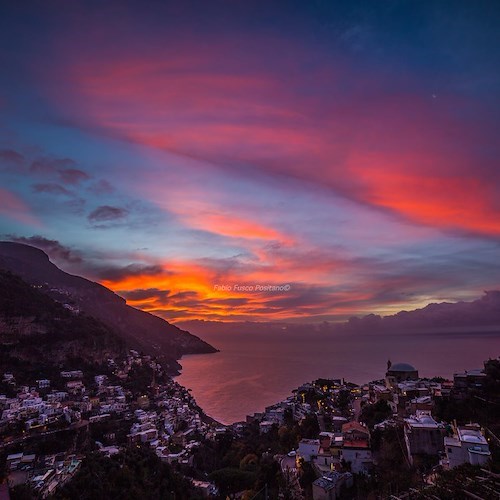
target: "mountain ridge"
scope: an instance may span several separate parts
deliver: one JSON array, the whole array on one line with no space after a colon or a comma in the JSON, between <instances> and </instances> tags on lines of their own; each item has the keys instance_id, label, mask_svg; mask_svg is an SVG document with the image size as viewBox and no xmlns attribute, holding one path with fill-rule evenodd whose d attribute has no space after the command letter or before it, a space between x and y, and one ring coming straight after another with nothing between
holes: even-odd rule
<instances>
[{"instance_id":1,"label":"mountain ridge","mask_svg":"<svg viewBox=\"0 0 500 500\"><path fill-rule=\"evenodd\" d=\"M443 302L438 303L432 302L421 308L409 311L403 310L393 315L383 316L372 314L362 317L353 317L343 324L339 325L339 329L356 331L368 328L376 331L383 330L387 331L400 330L413 330L435 328L454 328L458 327L465 328L469 327L500 326L500 291L496 290L484 291L483 296L473 301Z\"/></svg>"},{"instance_id":2,"label":"mountain ridge","mask_svg":"<svg viewBox=\"0 0 500 500\"><path fill-rule=\"evenodd\" d=\"M345 321L337 323L327 321L323 322L297 323L284 321L276 322L225 322L201 320L188 320L177 323L182 327L201 334L224 333L236 328L241 332L251 333L257 329L268 332L299 333L307 330L314 331L323 331L327 333L374 333L405 332L424 333L454 331L459 330L468 331L489 329L495 331L500 331L500 291L496 290L484 291L483 296L473 301L431 303L423 307L408 311L404 310L392 315L382 316L374 314L352 317Z\"/></svg>"},{"instance_id":3,"label":"mountain ridge","mask_svg":"<svg viewBox=\"0 0 500 500\"><path fill-rule=\"evenodd\" d=\"M40 288L51 297L69 307L80 310L91 316L95 317L114 330L131 346L164 360L170 372L177 372L181 366L176 362L185 354L206 353L218 352L215 348L194 335L171 324L161 318L127 305L126 300L102 285L82 277L69 274L57 267L43 250L21 243L2 241L0 245L0 267L17 275L27 282Z\"/></svg>"}]
</instances>

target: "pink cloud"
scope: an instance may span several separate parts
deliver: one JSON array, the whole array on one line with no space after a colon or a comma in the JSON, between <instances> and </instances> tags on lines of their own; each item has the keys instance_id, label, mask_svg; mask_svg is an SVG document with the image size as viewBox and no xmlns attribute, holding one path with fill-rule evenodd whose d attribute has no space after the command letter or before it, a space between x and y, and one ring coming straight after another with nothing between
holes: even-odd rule
<instances>
[{"instance_id":1,"label":"pink cloud","mask_svg":"<svg viewBox=\"0 0 500 500\"><path fill-rule=\"evenodd\" d=\"M491 136L490 123L478 123L456 115L459 108L464 116L474 113L475 104L455 95L434 99L418 88L409 75L398 76L398 81L387 84L394 76L382 68L376 73L352 68L341 58L306 71L300 67L307 62L303 51L288 40L268 40L250 41L241 37L232 45L225 45L219 40L205 47L180 39L163 50L125 52L115 48L107 54L86 54L85 58L70 57L61 64L70 90L66 95L54 95L54 99L65 111L96 130L143 145L209 161L248 176L255 171L305 180L331 189L354 200L427 226L496 236L500 234L499 192L491 178L499 179L492 161L485 158L483 145ZM208 224L230 227L230 223L209 221ZM256 57L267 52L273 57ZM461 206L465 196L467 209Z\"/></svg>"},{"instance_id":2,"label":"pink cloud","mask_svg":"<svg viewBox=\"0 0 500 500\"><path fill-rule=\"evenodd\" d=\"M0 214L8 217L24 224L40 227L41 224L38 218L33 215L29 207L25 204L23 200L13 193L0 187Z\"/></svg>"}]
</instances>

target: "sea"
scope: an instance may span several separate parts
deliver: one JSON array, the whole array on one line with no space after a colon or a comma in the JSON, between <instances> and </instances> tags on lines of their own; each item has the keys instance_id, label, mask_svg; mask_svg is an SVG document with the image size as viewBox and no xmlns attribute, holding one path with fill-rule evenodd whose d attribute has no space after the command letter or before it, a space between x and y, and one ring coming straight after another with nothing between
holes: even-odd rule
<instances>
[{"instance_id":1,"label":"sea","mask_svg":"<svg viewBox=\"0 0 500 500\"><path fill-rule=\"evenodd\" d=\"M328 333L316 331L306 332L259 332L258 328L254 331L208 332L191 327L191 331L220 350L214 354L188 355L181 358L182 371L176 380L189 389L200 407L211 417L225 425L244 420L247 415L262 411L265 407L287 398L292 390L304 383L319 378L340 378L359 384L383 378L387 368L387 361L409 363L417 368L421 377L439 376L452 379L454 372L482 368L485 360L500 357L500 328L486 331L444 331L393 333Z\"/></svg>"}]
</instances>

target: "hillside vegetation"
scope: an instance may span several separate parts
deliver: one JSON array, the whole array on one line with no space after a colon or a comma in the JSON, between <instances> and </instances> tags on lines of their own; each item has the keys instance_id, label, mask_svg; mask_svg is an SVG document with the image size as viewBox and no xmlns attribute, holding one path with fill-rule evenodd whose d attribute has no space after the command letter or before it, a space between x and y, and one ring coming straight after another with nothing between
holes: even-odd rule
<instances>
[{"instance_id":1,"label":"hillside vegetation","mask_svg":"<svg viewBox=\"0 0 500 500\"><path fill-rule=\"evenodd\" d=\"M0 364L3 372L13 372L19 384L23 380L33 380L37 373L47 374L47 366L55 370L59 367L69 367L78 361L86 364L101 363L107 356L122 353L126 347L124 341L102 322L85 314L73 312L54 300L34 286L28 284L12 273L0 270Z\"/></svg>"}]
</instances>

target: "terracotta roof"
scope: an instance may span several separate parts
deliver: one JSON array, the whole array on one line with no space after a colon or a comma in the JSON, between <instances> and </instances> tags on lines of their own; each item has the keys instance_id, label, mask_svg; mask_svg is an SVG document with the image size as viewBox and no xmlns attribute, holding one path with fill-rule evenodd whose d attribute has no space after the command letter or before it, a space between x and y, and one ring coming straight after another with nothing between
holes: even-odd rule
<instances>
[{"instance_id":1,"label":"terracotta roof","mask_svg":"<svg viewBox=\"0 0 500 500\"><path fill-rule=\"evenodd\" d=\"M366 434L370 434L369 433L368 429L356 421L352 421L342 425L342 432L345 433L352 431L358 431Z\"/></svg>"},{"instance_id":2,"label":"terracotta roof","mask_svg":"<svg viewBox=\"0 0 500 500\"><path fill-rule=\"evenodd\" d=\"M363 440L357 439L359 440L344 440L343 445L344 448L359 448L368 449L369 445L368 440Z\"/></svg>"}]
</instances>

